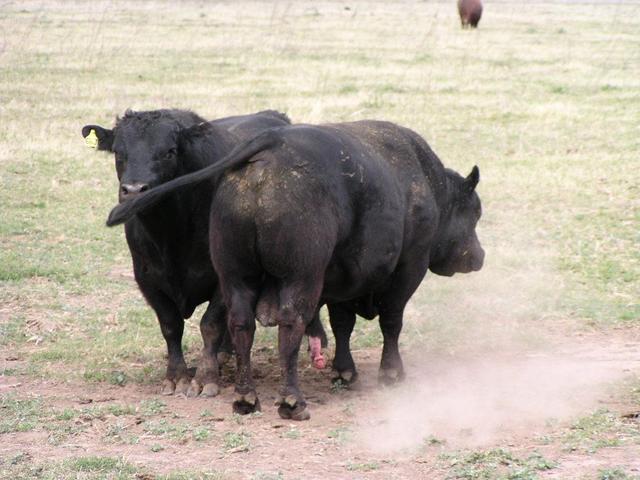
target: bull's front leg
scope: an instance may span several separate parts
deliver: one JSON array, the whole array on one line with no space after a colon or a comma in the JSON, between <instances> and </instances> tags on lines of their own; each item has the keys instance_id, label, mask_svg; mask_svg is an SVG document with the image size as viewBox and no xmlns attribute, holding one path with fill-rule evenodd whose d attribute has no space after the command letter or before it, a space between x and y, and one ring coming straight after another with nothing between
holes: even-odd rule
<instances>
[{"instance_id":1,"label":"bull's front leg","mask_svg":"<svg viewBox=\"0 0 640 480\"><path fill-rule=\"evenodd\" d=\"M383 348L379 372L379 381L384 384L391 385L403 380L405 375L402 361L399 350L398 340L403 324L403 309L393 310L381 310L379 321L383 337Z\"/></svg>"},{"instance_id":2,"label":"bull's front leg","mask_svg":"<svg viewBox=\"0 0 640 480\"><path fill-rule=\"evenodd\" d=\"M380 306L379 313L379 322L383 337L383 347L378 378L380 383L389 385L403 381L405 374L402 360L400 355L398 341L403 325L403 316L405 307L409 299L419 285L427 271L428 263L412 261L410 259L422 258L424 253L417 250L406 254L406 260L399 263L399 266L393 275L390 289L381 296L378 302Z\"/></svg>"},{"instance_id":3,"label":"bull's front leg","mask_svg":"<svg viewBox=\"0 0 640 480\"><path fill-rule=\"evenodd\" d=\"M220 385L219 378L219 372L223 353L229 355L224 350L223 344L226 336L228 337L226 321L226 310L218 293L210 302L206 311L201 320L200 327L203 343L202 357L198 365L195 377L191 380L191 384L187 393L187 397L195 397L199 395L203 397L215 397L219 392Z\"/></svg>"},{"instance_id":4,"label":"bull's front leg","mask_svg":"<svg viewBox=\"0 0 640 480\"><path fill-rule=\"evenodd\" d=\"M296 420L308 420L310 416L305 399L299 388L297 366L300 346L305 330L305 323L302 315L289 303L288 305L281 306L277 314L279 359L283 384L280 395L278 412L281 418Z\"/></svg>"},{"instance_id":5,"label":"bull's front leg","mask_svg":"<svg viewBox=\"0 0 640 480\"><path fill-rule=\"evenodd\" d=\"M146 289L142 286L140 287L150 305L154 310L157 316L162 333L167 345L168 360L166 372L161 389L161 394L166 395L183 395L187 392L190 382L190 378L182 349L182 341L184 326L184 321L175 303L172 301L161 292L151 289Z\"/></svg>"},{"instance_id":6,"label":"bull's front leg","mask_svg":"<svg viewBox=\"0 0 640 480\"><path fill-rule=\"evenodd\" d=\"M329 304L328 307L331 327L334 334L336 345L335 354L333 362L333 369L337 372L337 376L332 380L334 384L339 384L345 386L353 385L357 380L358 376L355 364L350 349L350 338L354 328L356 320L356 316L354 312L338 304Z\"/></svg>"}]
</instances>

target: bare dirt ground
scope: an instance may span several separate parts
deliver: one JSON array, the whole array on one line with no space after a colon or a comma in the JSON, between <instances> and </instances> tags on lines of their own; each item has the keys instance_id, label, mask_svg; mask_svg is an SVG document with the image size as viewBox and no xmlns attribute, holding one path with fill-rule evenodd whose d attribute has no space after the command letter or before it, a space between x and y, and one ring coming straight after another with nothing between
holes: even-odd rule
<instances>
[{"instance_id":1,"label":"bare dirt ground","mask_svg":"<svg viewBox=\"0 0 640 480\"><path fill-rule=\"evenodd\" d=\"M416 351L406 354L407 381L401 386L383 389L376 384L378 349L355 351L361 375L360 388L350 391L330 388L331 370L316 371L304 360L300 378L311 409L311 421L299 423L280 419L273 404L280 378L275 361L268 352L256 352L255 369L263 414L240 417L231 414L232 388L231 368L225 366L223 391L216 399L190 399L159 396L156 386L130 385L120 386L63 383L19 377L0 377L0 393L41 398L44 404L58 412L102 409L103 414L81 414L73 416L74 434L54 443L47 428L5 434L0 445L0 459L22 454L38 462L56 461L81 455L119 457L150 472L146 478L177 471L221 471L225 478L450 478L451 459L445 455L452 450L506 448L515 455L526 456L534 452L555 463L555 467L538 474L543 478L595 478L599 470L616 467L640 476L640 444L628 441L597 449L568 448L567 440L575 418L603 408L624 420L626 427L640 429L636 415L640 408L619 392L627 379L640 372L640 342L626 331L624 338L593 336L569 339L552 350L524 353L490 353L436 357ZM129 415L113 415L107 408L114 405L138 405ZM155 400L161 411L145 412L139 405Z\"/></svg>"}]
</instances>

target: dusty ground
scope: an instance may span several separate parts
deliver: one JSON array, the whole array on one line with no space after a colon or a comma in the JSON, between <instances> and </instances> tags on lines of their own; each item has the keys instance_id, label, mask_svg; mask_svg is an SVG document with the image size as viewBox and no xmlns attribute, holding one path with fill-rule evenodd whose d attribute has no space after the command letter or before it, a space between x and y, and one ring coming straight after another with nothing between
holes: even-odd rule
<instances>
[{"instance_id":1,"label":"dusty ground","mask_svg":"<svg viewBox=\"0 0 640 480\"><path fill-rule=\"evenodd\" d=\"M451 468L462 461L449 452L507 450L518 459L537 453L554 467L537 473L540 478L596 478L599 471L618 467L629 474L640 475L640 445L637 440L626 442L640 426L636 415L640 406L619 393L627 380L640 373L640 342L590 336L544 351L515 354L482 354L444 357L424 356L415 350L407 358L408 379L404 385L386 390L376 384L378 349L358 350L355 355L361 374L361 387L353 391L330 389L331 370L316 371L305 360L301 378L313 417L302 423L280 420L273 405L279 377L273 355L265 351L256 354L256 372L263 409L262 414L242 417L231 415L231 369L225 368L223 393L215 399L190 399L160 396L155 386L129 385L115 386L65 383L21 377L0 377L0 393L38 399L59 416L71 417L72 431L57 437L56 429L39 424L33 431L5 433L0 444L0 459L23 457L42 464L80 456L116 457L141 468L138 479L178 472L216 472L226 478L454 478ZM620 436L623 441L596 450L573 445L567 439L576 418L603 409L619 418L625 428L603 433ZM463 474L457 478L495 478ZM7 364L19 362L4 354Z\"/></svg>"}]
</instances>

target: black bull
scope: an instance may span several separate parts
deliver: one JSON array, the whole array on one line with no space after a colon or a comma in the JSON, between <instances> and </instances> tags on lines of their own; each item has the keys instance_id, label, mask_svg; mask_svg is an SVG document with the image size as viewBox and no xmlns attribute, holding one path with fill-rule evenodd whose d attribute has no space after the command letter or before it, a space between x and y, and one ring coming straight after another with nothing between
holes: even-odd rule
<instances>
[{"instance_id":1,"label":"black bull","mask_svg":"<svg viewBox=\"0 0 640 480\"><path fill-rule=\"evenodd\" d=\"M269 130L240 146L219 163L166 183L116 207L109 216L107 225L121 224L165 197L167 193L204 182L213 193L209 225L210 252L228 314L227 322L237 356L235 412L246 413L260 408L249 364L257 310L273 311L278 330L279 359L283 380L278 413L284 418L309 419L304 398L298 387L297 358L305 326L310 323L319 304L327 304L336 339L336 359L333 366L341 373L356 374L348 343L358 313L370 318L378 314L384 341L379 374L381 381L392 382L405 376L398 346L405 305L429 269L440 276L480 270L485 256L474 231L482 210L475 188L480 177L476 166L466 179L445 167L417 133L390 123L371 121L316 126L297 125Z\"/></svg>"},{"instance_id":2,"label":"black bull","mask_svg":"<svg viewBox=\"0 0 640 480\"><path fill-rule=\"evenodd\" d=\"M231 349L224 325L226 311L217 289L217 280L209 258L208 237L208 217L213 191L204 184L187 191L178 192L126 223L125 232L132 258L135 278L141 291L157 316L168 350L167 370L162 389L162 394L178 394L212 396L218 392L218 361L213 362L211 356L218 356L221 361ZM82 129L83 136L93 141L96 148L114 153L119 185L119 201L125 201L178 176L193 172L224 158L235 145L251 138L268 128L291 124L286 115L273 111L265 111L254 114L224 118L205 123L202 118L190 111L167 109L142 112L127 111L112 130L89 124ZM197 305L210 302L200 324L204 347L195 377L191 379L182 353L183 319L190 317ZM317 318L307 333L314 336L317 350L314 362L319 360L320 338L327 340ZM205 150L198 150L202 143L191 144L190 137L201 138L201 130L206 130L210 142Z\"/></svg>"}]
</instances>

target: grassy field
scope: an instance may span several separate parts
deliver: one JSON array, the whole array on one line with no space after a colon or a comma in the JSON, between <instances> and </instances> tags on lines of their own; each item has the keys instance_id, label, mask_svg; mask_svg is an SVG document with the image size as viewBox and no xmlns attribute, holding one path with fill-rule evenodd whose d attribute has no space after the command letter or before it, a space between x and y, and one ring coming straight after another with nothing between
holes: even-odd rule
<instances>
[{"instance_id":1,"label":"grassy field","mask_svg":"<svg viewBox=\"0 0 640 480\"><path fill-rule=\"evenodd\" d=\"M328 372L321 380L331 405L323 414L333 426L311 423L268 430L275 413L266 405L264 418L235 419L225 399L196 403L159 399L154 391L164 372L164 345L155 319L132 282L130 262L122 230L103 227L106 215L118 196L112 157L86 149L79 131L88 122L109 126L125 109L190 108L209 119L270 108L286 112L294 122L322 122L377 118L396 122L421 132L446 165L465 174L477 163L481 172L480 194L484 213L478 231L488 256L482 273L445 279L429 276L408 307L403 347L410 357L423 349L435 355L454 355L462 351L531 350L589 337L602 344L638 341L640 323L640 2L488 2L478 31L462 31L452 2L85 2L25 1L0 4L0 375L0 478L317 478L323 470L296 471L283 456L257 470L251 459L281 447L305 456L304 439L320 433L322 442L311 445L331 455L328 478L406 478L409 474L432 478L546 478L559 471L558 478L638 479L640 430L637 420L622 419L610 405L554 425L544 439L469 450L428 438L418 453L365 457L347 433L356 429L349 411L367 406L363 394L329 391ZM361 321L354 336L354 347L374 375L381 341L376 322ZM620 406L639 405L640 381L619 382L609 393ZM275 331L260 330L255 352L267 373L274 360ZM192 364L201 348L196 315L187 323L185 345ZM182 454L183 465L157 463L169 450ZM215 465L188 461L209 451L219 460ZM91 440L93 447L80 454L72 446ZM82 405L83 396L103 399L105 404ZM43 456L30 452L30 442L42 442ZM584 465L578 459L596 456L602 461ZM131 454L143 448L147 457Z\"/></svg>"}]
</instances>

